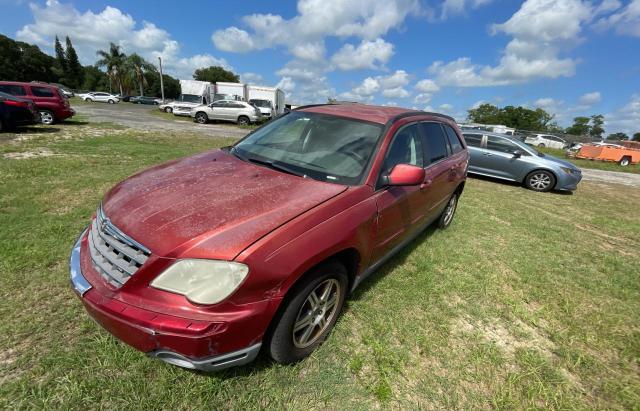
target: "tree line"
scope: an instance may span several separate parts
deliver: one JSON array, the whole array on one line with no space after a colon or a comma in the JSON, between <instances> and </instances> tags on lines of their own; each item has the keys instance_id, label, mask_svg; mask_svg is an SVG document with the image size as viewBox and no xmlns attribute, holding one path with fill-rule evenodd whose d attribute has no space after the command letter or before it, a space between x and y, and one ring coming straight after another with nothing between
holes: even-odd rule
<instances>
[{"instance_id":1,"label":"tree line","mask_svg":"<svg viewBox=\"0 0 640 411\"><path fill-rule=\"evenodd\" d=\"M571 126L563 129L553 120L555 116L540 108L531 109L520 106L507 106L500 108L491 104L486 103L468 111L467 120L474 123L502 125L520 130L561 134L569 134L579 136L588 136L594 139L602 139L604 134L604 116L600 114L593 115L589 117L583 116L575 117ZM619 132L607 135L607 140L628 140L629 136L624 133ZM640 141L640 131L632 135L632 140Z\"/></svg>"},{"instance_id":2,"label":"tree line","mask_svg":"<svg viewBox=\"0 0 640 411\"><path fill-rule=\"evenodd\" d=\"M138 95L161 96L160 76L156 66L135 53L126 55L119 46L111 42L108 49L96 51L98 59L94 65L83 66L80 61L70 38L66 35L64 45L56 35L54 43L55 56L51 56L41 51L38 46L15 40L0 34L0 80L29 82L36 81L61 84L73 90L104 91L129 95L134 94ZM213 66L195 70L193 77L197 80L214 82L219 81L239 82L239 76L221 67ZM163 78L165 97L175 99L180 95L180 85L178 80L164 73Z\"/></svg>"}]
</instances>

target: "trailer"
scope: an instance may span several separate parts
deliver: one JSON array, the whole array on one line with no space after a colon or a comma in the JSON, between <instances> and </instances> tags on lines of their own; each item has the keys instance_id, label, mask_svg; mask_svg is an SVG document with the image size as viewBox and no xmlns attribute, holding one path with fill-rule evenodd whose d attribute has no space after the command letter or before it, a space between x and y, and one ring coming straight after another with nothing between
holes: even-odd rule
<instances>
[{"instance_id":1,"label":"trailer","mask_svg":"<svg viewBox=\"0 0 640 411\"><path fill-rule=\"evenodd\" d=\"M574 158L615 162L622 166L627 166L630 164L636 164L640 162L640 149L626 147L622 146L604 145L587 145L581 146Z\"/></svg>"},{"instance_id":2,"label":"trailer","mask_svg":"<svg viewBox=\"0 0 640 411\"><path fill-rule=\"evenodd\" d=\"M261 110L262 115L268 118L279 116L285 112L285 95L283 91L277 88L272 87L248 85L246 87L246 99Z\"/></svg>"}]
</instances>

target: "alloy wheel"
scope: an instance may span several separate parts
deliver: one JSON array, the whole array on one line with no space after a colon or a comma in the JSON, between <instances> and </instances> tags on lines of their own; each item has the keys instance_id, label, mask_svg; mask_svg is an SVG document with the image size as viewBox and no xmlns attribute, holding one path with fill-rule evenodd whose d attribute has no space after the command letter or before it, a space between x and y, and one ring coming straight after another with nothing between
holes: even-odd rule
<instances>
[{"instance_id":1,"label":"alloy wheel","mask_svg":"<svg viewBox=\"0 0 640 411\"><path fill-rule=\"evenodd\" d=\"M299 348L304 348L313 344L325 331L337 313L339 299L341 294L340 284L336 279L330 278L321 283L312 290L300 308L298 314L294 323L292 335L294 345Z\"/></svg>"},{"instance_id":2,"label":"alloy wheel","mask_svg":"<svg viewBox=\"0 0 640 411\"><path fill-rule=\"evenodd\" d=\"M196 121L201 124L205 124L207 121L207 117L205 114L201 113L198 113L196 117Z\"/></svg>"},{"instance_id":3,"label":"alloy wheel","mask_svg":"<svg viewBox=\"0 0 640 411\"><path fill-rule=\"evenodd\" d=\"M47 111L40 111L41 121L44 124L48 125L53 124L54 120L53 114L51 112Z\"/></svg>"},{"instance_id":4,"label":"alloy wheel","mask_svg":"<svg viewBox=\"0 0 640 411\"><path fill-rule=\"evenodd\" d=\"M551 178L547 174L543 173L536 173L530 177L529 181L529 185L533 188L537 190L545 190L550 186L551 182Z\"/></svg>"},{"instance_id":5,"label":"alloy wheel","mask_svg":"<svg viewBox=\"0 0 640 411\"><path fill-rule=\"evenodd\" d=\"M444 225L447 226L450 224L453 218L456 209L457 201L457 196L453 195L449 201L445 210L444 221Z\"/></svg>"}]
</instances>

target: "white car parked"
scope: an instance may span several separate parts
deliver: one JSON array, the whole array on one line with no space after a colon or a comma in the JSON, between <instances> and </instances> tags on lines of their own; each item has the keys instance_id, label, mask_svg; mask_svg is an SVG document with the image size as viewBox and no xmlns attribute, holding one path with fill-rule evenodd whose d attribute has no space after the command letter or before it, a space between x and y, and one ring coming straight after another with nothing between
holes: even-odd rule
<instances>
[{"instance_id":1,"label":"white car parked","mask_svg":"<svg viewBox=\"0 0 640 411\"><path fill-rule=\"evenodd\" d=\"M105 92L92 92L84 94L77 95L85 101L90 102L96 101L94 102L105 102L110 104L114 104L120 101L119 97Z\"/></svg>"},{"instance_id":2,"label":"white car parked","mask_svg":"<svg viewBox=\"0 0 640 411\"><path fill-rule=\"evenodd\" d=\"M204 124L211 120L217 120L230 121L242 125L246 125L263 121L262 115L259 109L251 104L243 101L227 100L219 100L207 105L202 105L192 109L190 114L199 124Z\"/></svg>"},{"instance_id":3,"label":"white car parked","mask_svg":"<svg viewBox=\"0 0 640 411\"><path fill-rule=\"evenodd\" d=\"M535 134L526 137L524 141L527 144L539 147L546 147L559 149L563 149L569 144L563 139L552 135L540 134Z\"/></svg>"}]
</instances>

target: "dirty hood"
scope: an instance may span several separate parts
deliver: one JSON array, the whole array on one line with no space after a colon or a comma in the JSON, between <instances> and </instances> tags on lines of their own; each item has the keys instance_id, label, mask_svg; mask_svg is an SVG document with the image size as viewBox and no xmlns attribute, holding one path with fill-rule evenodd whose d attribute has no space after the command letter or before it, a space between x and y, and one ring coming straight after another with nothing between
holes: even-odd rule
<instances>
[{"instance_id":1,"label":"dirty hood","mask_svg":"<svg viewBox=\"0 0 640 411\"><path fill-rule=\"evenodd\" d=\"M209 258L232 259L248 246L273 230L301 214L347 190L344 186L321 182L284 173L242 161L222 150L216 150L164 164L142 172L120 183L108 192L102 204L105 215L122 231L151 250L155 255L177 258Z\"/></svg>"}]
</instances>

